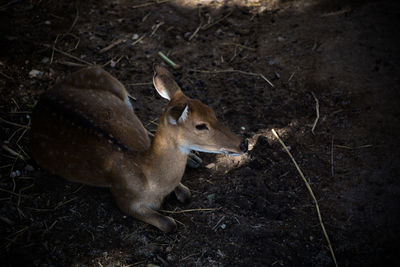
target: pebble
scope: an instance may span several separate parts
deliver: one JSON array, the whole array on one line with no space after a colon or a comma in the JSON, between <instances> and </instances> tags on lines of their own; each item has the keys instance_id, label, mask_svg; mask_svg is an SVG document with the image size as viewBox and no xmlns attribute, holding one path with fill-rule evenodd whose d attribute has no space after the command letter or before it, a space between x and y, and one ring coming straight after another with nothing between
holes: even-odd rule
<instances>
[{"instance_id":1,"label":"pebble","mask_svg":"<svg viewBox=\"0 0 400 267\"><path fill-rule=\"evenodd\" d=\"M41 72L39 70L33 69L29 72L29 77L32 78L34 78L40 75Z\"/></svg>"},{"instance_id":2,"label":"pebble","mask_svg":"<svg viewBox=\"0 0 400 267\"><path fill-rule=\"evenodd\" d=\"M139 37L139 35L137 34L133 34L132 39L133 40L137 40Z\"/></svg>"},{"instance_id":3,"label":"pebble","mask_svg":"<svg viewBox=\"0 0 400 267\"><path fill-rule=\"evenodd\" d=\"M29 165L26 165L24 168L25 171L30 172L34 171L34 170L33 166Z\"/></svg>"},{"instance_id":4,"label":"pebble","mask_svg":"<svg viewBox=\"0 0 400 267\"><path fill-rule=\"evenodd\" d=\"M221 224L220 228L221 226L221 229L224 229L222 230L226 229L226 224Z\"/></svg>"},{"instance_id":5,"label":"pebble","mask_svg":"<svg viewBox=\"0 0 400 267\"><path fill-rule=\"evenodd\" d=\"M206 168L211 169L215 167L216 166L215 163L211 163L207 165L206 164Z\"/></svg>"}]
</instances>

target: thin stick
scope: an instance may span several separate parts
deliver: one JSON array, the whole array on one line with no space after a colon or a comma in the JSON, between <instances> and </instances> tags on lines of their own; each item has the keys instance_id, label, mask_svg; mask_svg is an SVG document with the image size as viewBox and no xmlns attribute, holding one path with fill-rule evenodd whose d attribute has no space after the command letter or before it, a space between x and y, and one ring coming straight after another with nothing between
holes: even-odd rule
<instances>
[{"instance_id":1,"label":"thin stick","mask_svg":"<svg viewBox=\"0 0 400 267\"><path fill-rule=\"evenodd\" d=\"M374 146L370 144L366 144L368 145L364 145L356 147L352 147L341 145L335 145L335 147L340 148L354 150L352 149L366 148Z\"/></svg>"},{"instance_id":2,"label":"thin stick","mask_svg":"<svg viewBox=\"0 0 400 267\"><path fill-rule=\"evenodd\" d=\"M294 71L289 78L288 81L289 83L293 77L295 73Z\"/></svg>"},{"instance_id":3,"label":"thin stick","mask_svg":"<svg viewBox=\"0 0 400 267\"><path fill-rule=\"evenodd\" d=\"M196 29L193 34L189 37L188 41L190 42L195 36L199 31L201 29L202 25L202 23L200 23L200 24Z\"/></svg>"},{"instance_id":4,"label":"thin stick","mask_svg":"<svg viewBox=\"0 0 400 267\"><path fill-rule=\"evenodd\" d=\"M178 214L192 212L210 211L213 211L221 209L222 208L200 208L198 209L191 209L176 211L160 210L158 211L172 214Z\"/></svg>"},{"instance_id":5,"label":"thin stick","mask_svg":"<svg viewBox=\"0 0 400 267\"><path fill-rule=\"evenodd\" d=\"M13 78L4 73L0 71L0 74L6 78L10 80L13 80Z\"/></svg>"},{"instance_id":6,"label":"thin stick","mask_svg":"<svg viewBox=\"0 0 400 267\"><path fill-rule=\"evenodd\" d=\"M274 135L278 140L291 159L300 175L304 182L314 202L315 206L318 216L321 227L323 231L323 233L327 241L332 257L336 267L338 266L338 265L332 246L328 235L325 228L320 211L318 202L311 188L299 166L285 144L284 143L280 138L274 129L271 130Z\"/></svg>"},{"instance_id":7,"label":"thin stick","mask_svg":"<svg viewBox=\"0 0 400 267\"><path fill-rule=\"evenodd\" d=\"M76 14L74 20L72 24L67 32L68 33L72 31L76 24L79 18L79 11L76 7Z\"/></svg>"},{"instance_id":8,"label":"thin stick","mask_svg":"<svg viewBox=\"0 0 400 267\"><path fill-rule=\"evenodd\" d=\"M74 197L64 202L60 203L59 203L53 208L56 209L57 209L73 201L77 199L79 197Z\"/></svg>"},{"instance_id":9,"label":"thin stick","mask_svg":"<svg viewBox=\"0 0 400 267\"><path fill-rule=\"evenodd\" d=\"M191 254L187 256L186 256L179 261L183 261L189 258L200 254L201 253L195 253Z\"/></svg>"},{"instance_id":10,"label":"thin stick","mask_svg":"<svg viewBox=\"0 0 400 267\"><path fill-rule=\"evenodd\" d=\"M24 161L25 161L25 157L19 153L15 151L8 146L2 142L0 141L1 148L2 148L6 151L12 155L17 157Z\"/></svg>"},{"instance_id":11,"label":"thin stick","mask_svg":"<svg viewBox=\"0 0 400 267\"><path fill-rule=\"evenodd\" d=\"M233 43L222 43L222 45L228 46L232 45L238 47L252 51L256 51L256 49L254 48L249 47L241 44Z\"/></svg>"},{"instance_id":12,"label":"thin stick","mask_svg":"<svg viewBox=\"0 0 400 267\"><path fill-rule=\"evenodd\" d=\"M224 20L228 17L233 13L232 9L228 14L221 18L216 20L216 21L210 24L205 25L201 28L204 30L206 30L210 28L220 22Z\"/></svg>"},{"instance_id":13,"label":"thin stick","mask_svg":"<svg viewBox=\"0 0 400 267\"><path fill-rule=\"evenodd\" d=\"M0 121L1 121L7 124L22 128L26 128L29 129L29 125L24 125L8 121L0 117Z\"/></svg>"},{"instance_id":14,"label":"thin stick","mask_svg":"<svg viewBox=\"0 0 400 267\"><path fill-rule=\"evenodd\" d=\"M145 33L144 35L143 35L131 44L133 46L141 41L146 35Z\"/></svg>"},{"instance_id":15,"label":"thin stick","mask_svg":"<svg viewBox=\"0 0 400 267\"><path fill-rule=\"evenodd\" d=\"M315 92L311 92L312 96L313 96L316 103L315 107L316 111L316 118L313 124L311 131L313 135L315 135L314 131L317 124L320 116L319 109L319 102L317 98L314 93Z\"/></svg>"},{"instance_id":16,"label":"thin stick","mask_svg":"<svg viewBox=\"0 0 400 267\"><path fill-rule=\"evenodd\" d=\"M103 48L100 50L99 51L100 55L102 53L104 53L116 46L126 41L126 39L118 39L107 46Z\"/></svg>"},{"instance_id":17,"label":"thin stick","mask_svg":"<svg viewBox=\"0 0 400 267\"><path fill-rule=\"evenodd\" d=\"M222 216L220 219L215 225L212 229L212 230L216 230L216 229L219 225L225 218L225 216Z\"/></svg>"},{"instance_id":18,"label":"thin stick","mask_svg":"<svg viewBox=\"0 0 400 267\"><path fill-rule=\"evenodd\" d=\"M180 65L175 63L164 54L163 52L159 51L158 54L164 61L170 65L175 69L176 69L176 70L181 68L181 66Z\"/></svg>"},{"instance_id":19,"label":"thin stick","mask_svg":"<svg viewBox=\"0 0 400 267\"><path fill-rule=\"evenodd\" d=\"M127 93L128 97L136 101L137 99L135 97L128 93L128 95Z\"/></svg>"},{"instance_id":20,"label":"thin stick","mask_svg":"<svg viewBox=\"0 0 400 267\"><path fill-rule=\"evenodd\" d=\"M23 197L28 197L28 195L20 194L18 194L12 191L1 188L0 187L0 191L2 191L8 193L12 195Z\"/></svg>"},{"instance_id":21,"label":"thin stick","mask_svg":"<svg viewBox=\"0 0 400 267\"><path fill-rule=\"evenodd\" d=\"M60 34L57 34L56 38L53 43L52 53L51 55L50 64L54 63L53 62L55 51L55 49L54 48L57 42L59 37L60 37Z\"/></svg>"},{"instance_id":22,"label":"thin stick","mask_svg":"<svg viewBox=\"0 0 400 267\"><path fill-rule=\"evenodd\" d=\"M204 70L190 69L191 71L203 73L208 73L212 74L217 73L238 73L253 76L258 76L262 78L263 79L268 82L268 83L271 87L275 87L274 86L264 75L259 73L247 72L240 70L231 69L223 70L218 70L212 71Z\"/></svg>"},{"instance_id":23,"label":"thin stick","mask_svg":"<svg viewBox=\"0 0 400 267\"><path fill-rule=\"evenodd\" d=\"M130 7L133 9L144 7L145 7L156 4L160 4L165 3L170 1L172 0L161 0L157 1L148 3L145 3L137 5Z\"/></svg>"},{"instance_id":24,"label":"thin stick","mask_svg":"<svg viewBox=\"0 0 400 267\"><path fill-rule=\"evenodd\" d=\"M93 65L93 64L86 61L70 54L56 48L46 44L44 44L45 47L50 48L57 52L66 56L74 59L80 62L85 63L85 64L90 66Z\"/></svg>"},{"instance_id":25,"label":"thin stick","mask_svg":"<svg viewBox=\"0 0 400 267\"><path fill-rule=\"evenodd\" d=\"M152 27L153 29L153 30L149 37L151 37L156 33L160 26L161 26L165 23L163 21L157 24Z\"/></svg>"}]
</instances>

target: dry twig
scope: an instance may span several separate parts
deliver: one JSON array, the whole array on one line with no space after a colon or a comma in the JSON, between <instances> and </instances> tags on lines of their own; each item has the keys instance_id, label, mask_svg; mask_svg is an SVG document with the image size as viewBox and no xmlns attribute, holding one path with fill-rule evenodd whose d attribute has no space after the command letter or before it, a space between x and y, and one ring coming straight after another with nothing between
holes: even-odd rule
<instances>
[{"instance_id":1,"label":"dry twig","mask_svg":"<svg viewBox=\"0 0 400 267\"><path fill-rule=\"evenodd\" d=\"M212 74L217 73L238 73L253 76L258 76L265 80L271 87L275 87L274 86L263 74L259 73L247 72L240 70L229 69L225 70L218 70L212 71L204 70L190 69L191 71L203 73L208 73Z\"/></svg>"},{"instance_id":2,"label":"dry twig","mask_svg":"<svg viewBox=\"0 0 400 267\"><path fill-rule=\"evenodd\" d=\"M146 34L143 35L131 44L133 46L140 42L145 36L146 38Z\"/></svg>"},{"instance_id":3,"label":"dry twig","mask_svg":"<svg viewBox=\"0 0 400 267\"><path fill-rule=\"evenodd\" d=\"M311 92L312 96L313 96L316 103L315 105L316 113L316 118L313 124L312 129L311 131L313 135L315 135L314 131L317 124L320 116L319 109L319 102L317 98L314 93L315 92Z\"/></svg>"},{"instance_id":4,"label":"dry twig","mask_svg":"<svg viewBox=\"0 0 400 267\"><path fill-rule=\"evenodd\" d=\"M10 80L15 80L13 78L4 73L0 71L0 74L6 78Z\"/></svg>"},{"instance_id":5,"label":"dry twig","mask_svg":"<svg viewBox=\"0 0 400 267\"><path fill-rule=\"evenodd\" d=\"M256 51L256 49L254 48L249 47L241 44L233 43L222 43L222 45L229 46L234 46L245 49L252 51Z\"/></svg>"},{"instance_id":6,"label":"dry twig","mask_svg":"<svg viewBox=\"0 0 400 267\"><path fill-rule=\"evenodd\" d=\"M145 7L150 6L156 4L162 4L170 1L172 0L157 0L154 2L150 2L137 5L130 7L133 9Z\"/></svg>"},{"instance_id":7,"label":"dry twig","mask_svg":"<svg viewBox=\"0 0 400 267\"><path fill-rule=\"evenodd\" d=\"M304 182L314 202L315 206L318 216L321 227L323 231L323 233L327 241L332 257L336 267L338 266L338 264L328 235L325 228L320 211L318 202L311 188L302 171L297 163L289 150L282 140L280 138L274 129L271 130L274 135L278 140L291 159L300 175Z\"/></svg>"},{"instance_id":8,"label":"dry twig","mask_svg":"<svg viewBox=\"0 0 400 267\"><path fill-rule=\"evenodd\" d=\"M165 23L163 21L155 25L154 24L152 28L153 28L152 34L151 32L150 36L151 37L156 33L160 26L161 26Z\"/></svg>"},{"instance_id":9,"label":"dry twig","mask_svg":"<svg viewBox=\"0 0 400 267\"><path fill-rule=\"evenodd\" d=\"M181 67L181 65L175 63L164 54L163 52L159 51L158 54L162 59L176 70L180 69Z\"/></svg>"},{"instance_id":10,"label":"dry twig","mask_svg":"<svg viewBox=\"0 0 400 267\"><path fill-rule=\"evenodd\" d=\"M72 58L89 66L92 66L93 64L86 61L78 57L72 55L61 50L54 47L55 46L49 46L51 45L44 44L45 47L52 49L57 52L66 56Z\"/></svg>"},{"instance_id":11,"label":"dry twig","mask_svg":"<svg viewBox=\"0 0 400 267\"><path fill-rule=\"evenodd\" d=\"M79 11L76 7L76 14L74 20L72 24L67 32L68 33L70 33L72 31L76 24L79 18Z\"/></svg>"},{"instance_id":12,"label":"dry twig","mask_svg":"<svg viewBox=\"0 0 400 267\"><path fill-rule=\"evenodd\" d=\"M191 209L175 211L164 210L160 210L158 211L172 214L179 214L191 212L196 212L209 211L213 211L221 209L222 208L200 208L198 209Z\"/></svg>"},{"instance_id":13,"label":"dry twig","mask_svg":"<svg viewBox=\"0 0 400 267\"><path fill-rule=\"evenodd\" d=\"M103 48L100 50L99 51L100 55L102 53L104 53L116 46L126 41L126 39L118 39L107 46Z\"/></svg>"}]
</instances>

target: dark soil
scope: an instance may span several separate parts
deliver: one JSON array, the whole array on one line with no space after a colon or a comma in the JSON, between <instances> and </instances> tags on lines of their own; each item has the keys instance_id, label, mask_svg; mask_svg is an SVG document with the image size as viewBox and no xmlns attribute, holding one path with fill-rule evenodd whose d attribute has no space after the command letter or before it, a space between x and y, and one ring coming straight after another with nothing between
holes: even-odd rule
<instances>
[{"instance_id":1,"label":"dark soil","mask_svg":"<svg viewBox=\"0 0 400 267\"><path fill-rule=\"evenodd\" d=\"M43 171L31 160L23 161L2 148L0 170L0 219L1 265L82 266L332 266L333 262L311 198L294 165L272 134L270 129L276 129L301 167L318 199L324 221L340 266L388 266L399 254L399 230L400 198L398 134L400 45L399 40L400 5L393 1L237 1L171 1L159 4L148 1L68 1L9 1L0 4L0 50L1 140L10 148L26 157L30 155L29 130L18 125L29 125L31 112L40 94L85 62L100 64L122 82L137 100L133 102L135 111L149 130L153 129L167 102L156 94L151 84L153 63L162 61L157 54L161 50L184 68L173 73L186 94L213 107L219 118L235 132L249 139L251 149L247 155L235 158L201 154L205 165L197 169L187 169L182 181L193 191L193 202L184 206L172 196L165 200L163 210L216 209L209 211L186 212L172 215L179 223L176 233L165 234L153 227L125 215L118 208L108 190L71 183ZM230 69L262 74L273 83L273 88L262 77L235 72L213 72ZM319 102L320 116L313 135L311 129L316 117L314 93ZM104 53L99 51L119 39L127 39ZM52 50L52 45L75 58ZM207 25L194 34L200 23ZM150 5L132 8L145 2Z\"/></svg>"}]
</instances>

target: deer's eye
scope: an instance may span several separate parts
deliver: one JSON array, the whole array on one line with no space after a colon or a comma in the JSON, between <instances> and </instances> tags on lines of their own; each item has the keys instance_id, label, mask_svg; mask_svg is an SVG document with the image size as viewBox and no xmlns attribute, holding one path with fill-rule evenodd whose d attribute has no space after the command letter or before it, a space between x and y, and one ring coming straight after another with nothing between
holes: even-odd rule
<instances>
[{"instance_id":1,"label":"deer's eye","mask_svg":"<svg viewBox=\"0 0 400 267\"><path fill-rule=\"evenodd\" d=\"M196 129L201 131L202 130L208 130L208 128L206 124L204 123L196 125Z\"/></svg>"}]
</instances>

